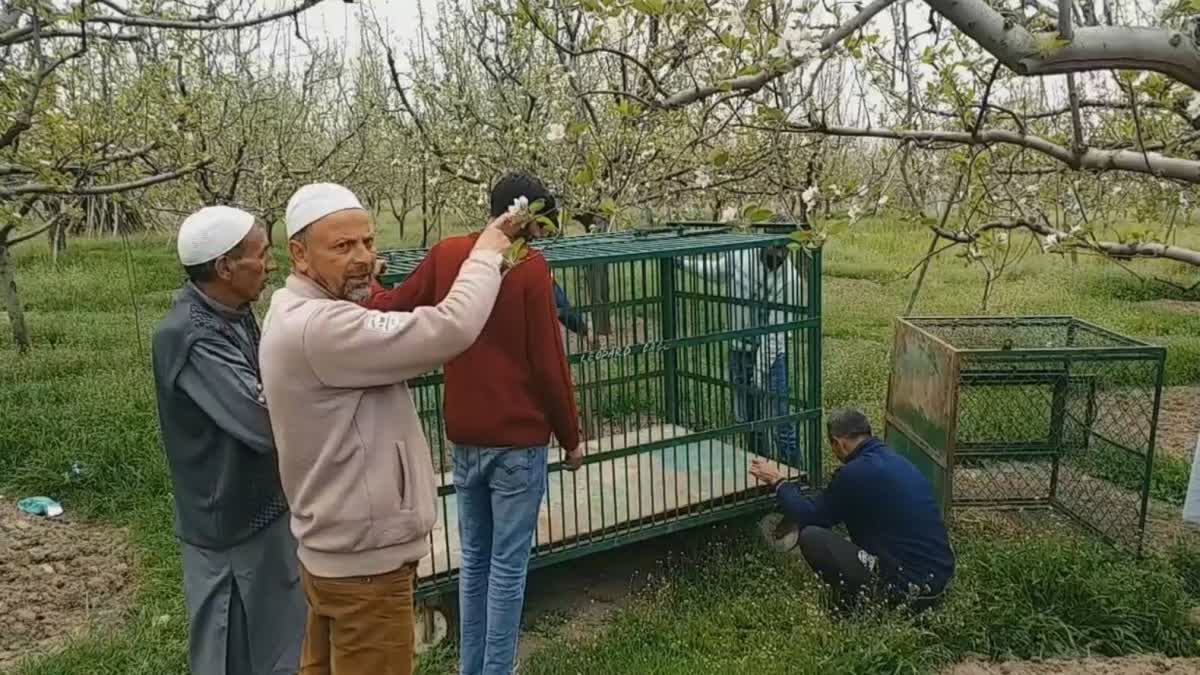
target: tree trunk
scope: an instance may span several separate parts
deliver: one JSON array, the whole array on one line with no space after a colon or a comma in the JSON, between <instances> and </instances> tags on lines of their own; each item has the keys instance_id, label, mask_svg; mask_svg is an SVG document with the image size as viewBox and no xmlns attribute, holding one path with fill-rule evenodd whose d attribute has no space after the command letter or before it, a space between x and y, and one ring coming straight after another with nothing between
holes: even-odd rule
<instances>
[{"instance_id":1,"label":"tree trunk","mask_svg":"<svg viewBox=\"0 0 1200 675\"><path fill-rule=\"evenodd\" d=\"M66 252L67 242L67 224L64 222L60 222L48 230L48 239L53 263L57 264L60 256Z\"/></svg>"},{"instance_id":2,"label":"tree trunk","mask_svg":"<svg viewBox=\"0 0 1200 675\"><path fill-rule=\"evenodd\" d=\"M591 316L594 330L598 335L611 335L612 328L611 313L609 307L611 300L608 266L603 264L588 266L586 280L588 303L593 307ZM607 219L597 218L593 222L593 231L597 233L605 233L609 231L609 223Z\"/></svg>"},{"instance_id":3,"label":"tree trunk","mask_svg":"<svg viewBox=\"0 0 1200 675\"><path fill-rule=\"evenodd\" d=\"M4 302L10 321L15 346L20 353L26 353L30 347L30 340L21 302L19 297L15 279L15 265L12 261L8 246L0 246L0 292L4 297Z\"/></svg>"},{"instance_id":4,"label":"tree trunk","mask_svg":"<svg viewBox=\"0 0 1200 675\"><path fill-rule=\"evenodd\" d=\"M425 166L422 163L421 172L421 202L422 224L422 234L421 247L425 249L428 245L429 224L428 219L428 186Z\"/></svg>"}]
</instances>

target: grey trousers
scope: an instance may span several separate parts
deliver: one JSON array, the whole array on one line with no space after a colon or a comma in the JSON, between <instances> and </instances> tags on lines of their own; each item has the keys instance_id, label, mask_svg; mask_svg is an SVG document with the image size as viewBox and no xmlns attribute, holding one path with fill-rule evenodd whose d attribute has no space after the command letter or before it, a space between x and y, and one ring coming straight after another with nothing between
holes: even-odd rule
<instances>
[{"instance_id":1,"label":"grey trousers","mask_svg":"<svg viewBox=\"0 0 1200 675\"><path fill-rule=\"evenodd\" d=\"M306 616L306 602L299 581L299 565L296 555L296 543L290 531L290 516L286 513L248 540L229 549L213 550L182 543L184 586L189 626L189 662L192 675L293 675L297 672Z\"/></svg>"}]
</instances>

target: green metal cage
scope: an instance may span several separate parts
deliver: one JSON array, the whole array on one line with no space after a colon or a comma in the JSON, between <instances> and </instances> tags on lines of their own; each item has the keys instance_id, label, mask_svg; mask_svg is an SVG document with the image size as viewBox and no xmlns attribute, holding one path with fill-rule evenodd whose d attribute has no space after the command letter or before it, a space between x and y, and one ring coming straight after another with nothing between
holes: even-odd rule
<instances>
[{"instance_id":1,"label":"green metal cage","mask_svg":"<svg viewBox=\"0 0 1200 675\"><path fill-rule=\"evenodd\" d=\"M891 446L911 459L930 479L947 513L952 506L1045 507L1055 509L1111 542L1141 551L1146 517L1166 351L1070 316L1044 317L934 317L897 320L886 411L885 437Z\"/></svg>"},{"instance_id":2,"label":"green metal cage","mask_svg":"<svg viewBox=\"0 0 1200 675\"><path fill-rule=\"evenodd\" d=\"M772 496L747 472L751 458L762 455L778 463L788 476L821 477L821 296L819 251L789 250L787 235L740 232L718 227L678 228L585 235L536 242L576 314L592 326L587 338L562 328L587 444L585 465L574 473L561 469L562 449L552 446L547 492L541 508L530 567L544 566L662 534L770 508ZM428 597L449 591L456 585L460 551L452 470L452 443L445 437L441 407L443 382L440 370L409 384L430 444L438 482L438 523L430 536L432 553L418 564L418 597ZM427 253L423 250L385 251L384 284L401 283ZM785 355L781 364L757 377L745 377L747 354L766 354L767 343ZM731 282L730 269L752 269L759 275L748 280L774 292L744 293ZM758 262L767 251L784 255L786 275L769 275ZM796 454L786 453L788 430L794 439ZM705 275L696 273L696 267L722 268Z\"/></svg>"}]
</instances>

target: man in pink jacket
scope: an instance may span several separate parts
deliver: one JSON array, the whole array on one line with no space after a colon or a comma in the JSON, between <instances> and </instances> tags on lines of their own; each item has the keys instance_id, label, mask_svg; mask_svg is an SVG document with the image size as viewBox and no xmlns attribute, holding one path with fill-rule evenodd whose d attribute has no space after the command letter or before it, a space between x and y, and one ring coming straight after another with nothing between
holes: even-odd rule
<instances>
[{"instance_id":1,"label":"man in pink jacket","mask_svg":"<svg viewBox=\"0 0 1200 675\"><path fill-rule=\"evenodd\" d=\"M413 591L416 563L429 552L428 535L435 521L435 485L430 453L406 381L441 366L475 342L492 310L500 286L502 251L510 244L507 215L485 228L447 296L439 304L406 312L382 312L363 308L375 263L373 223L352 192L334 184L315 184L301 187L288 204L286 219L293 270L284 287L272 296L260 350L264 392L272 418L283 488L291 508L291 528L298 542L301 580L309 605L300 675L409 675L413 667Z\"/></svg>"}]
</instances>

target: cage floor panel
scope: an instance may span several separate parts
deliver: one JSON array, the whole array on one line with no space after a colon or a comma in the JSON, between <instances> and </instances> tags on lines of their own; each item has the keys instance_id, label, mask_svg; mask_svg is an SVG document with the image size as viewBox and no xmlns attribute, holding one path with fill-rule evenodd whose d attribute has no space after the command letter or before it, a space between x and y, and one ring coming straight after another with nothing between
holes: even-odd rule
<instances>
[{"instance_id":1,"label":"cage floor panel","mask_svg":"<svg viewBox=\"0 0 1200 675\"><path fill-rule=\"evenodd\" d=\"M560 542L724 497L734 499L739 495L762 485L748 473L750 462L756 456L718 439L670 444L666 447L585 465L576 472L552 471L548 477L547 493L541 504L534 546ZM457 523L457 500L453 494L437 500L438 521L431 535L433 551L419 562L418 575L423 577L458 569L461 557ZM628 433L602 437L587 443L587 453L608 452L647 443L668 440L689 434L689 430L673 425L656 425ZM452 484L452 473L446 472L439 477L443 485ZM775 464L786 473L790 467ZM552 456L550 461L558 461L561 456Z\"/></svg>"}]
</instances>

